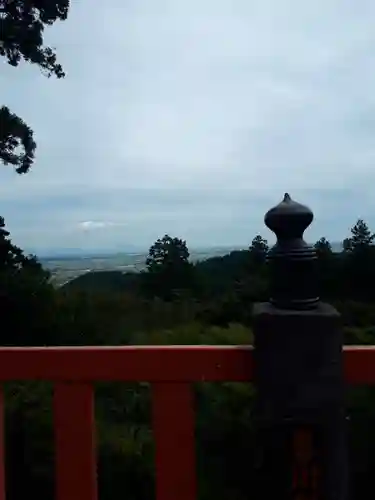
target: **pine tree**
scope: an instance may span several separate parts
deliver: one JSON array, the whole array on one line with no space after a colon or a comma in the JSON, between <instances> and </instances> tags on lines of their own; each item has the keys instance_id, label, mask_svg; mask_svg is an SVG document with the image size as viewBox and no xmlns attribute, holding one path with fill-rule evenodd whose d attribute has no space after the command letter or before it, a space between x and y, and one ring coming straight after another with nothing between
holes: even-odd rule
<instances>
[{"instance_id":1,"label":"pine tree","mask_svg":"<svg viewBox=\"0 0 375 500\"><path fill-rule=\"evenodd\" d=\"M267 254L269 249L267 240L258 235L253 238L253 239L251 244L249 248L251 266L256 266L264 264L266 260Z\"/></svg>"},{"instance_id":2,"label":"pine tree","mask_svg":"<svg viewBox=\"0 0 375 500\"><path fill-rule=\"evenodd\" d=\"M327 257L332 255L332 247L329 241L324 237L322 237L315 243L314 247L318 255L318 257Z\"/></svg>"},{"instance_id":3,"label":"pine tree","mask_svg":"<svg viewBox=\"0 0 375 500\"><path fill-rule=\"evenodd\" d=\"M362 219L358 219L357 223L351 228L351 237L344 240L343 243L344 252L349 253L354 253L363 252L364 250L371 249L375 235L370 230L367 224Z\"/></svg>"},{"instance_id":4,"label":"pine tree","mask_svg":"<svg viewBox=\"0 0 375 500\"><path fill-rule=\"evenodd\" d=\"M189 261L189 253L186 242L178 238L173 238L166 234L163 238L159 239L150 247L149 254L146 260L146 267L148 272L146 276L146 287L148 291L158 296L168 300L174 297L183 291L189 290L193 286L194 278L194 268Z\"/></svg>"}]
</instances>

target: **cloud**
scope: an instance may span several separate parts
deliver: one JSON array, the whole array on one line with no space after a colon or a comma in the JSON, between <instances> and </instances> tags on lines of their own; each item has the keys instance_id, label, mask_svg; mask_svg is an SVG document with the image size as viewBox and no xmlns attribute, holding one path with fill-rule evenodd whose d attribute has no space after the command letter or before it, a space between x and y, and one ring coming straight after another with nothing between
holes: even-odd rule
<instances>
[{"instance_id":1,"label":"cloud","mask_svg":"<svg viewBox=\"0 0 375 500\"><path fill-rule=\"evenodd\" d=\"M79 222L78 228L85 230L83 231L102 229L113 227L117 227L116 226L120 227L126 225L123 223L119 223L107 221L84 221L80 223Z\"/></svg>"},{"instance_id":2,"label":"cloud","mask_svg":"<svg viewBox=\"0 0 375 500\"><path fill-rule=\"evenodd\" d=\"M375 107L373 57L375 46L374 18L375 3L365 0L355 6L348 0L306 2L270 0L228 2L224 0L158 0L109 0L92 9L89 0L72 3L69 19L46 30L47 42L54 46L68 76L63 82L44 78L35 67L24 64L18 68L4 67L0 79L0 88L4 101L34 128L38 146L35 168L26 176L18 177L6 166L0 170L0 210L19 246L42 249L71 247L96 248L134 244L148 246L166 231L187 238L189 245L248 244L257 231L270 236L262 221L265 212L282 198L285 191L313 208L317 217L308 235L313 239L324 235L333 240L344 238L357 217L363 217L375 227L375 208L371 189L375 179Z\"/></svg>"}]
</instances>

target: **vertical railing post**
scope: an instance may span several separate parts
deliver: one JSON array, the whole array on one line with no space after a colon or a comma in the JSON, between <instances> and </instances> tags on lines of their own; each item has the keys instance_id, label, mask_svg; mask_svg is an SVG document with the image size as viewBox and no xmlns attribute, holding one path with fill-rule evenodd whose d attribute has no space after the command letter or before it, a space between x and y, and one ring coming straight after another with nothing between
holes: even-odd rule
<instances>
[{"instance_id":1,"label":"vertical railing post","mask_svg":"<svg viewBox=\"0 0 375 500\"><path fill-rule=\"evenodd\" d=\"M303 240L303 233L313 220L313 214L307 207L295 202L286 194L283 201L266 214L265 223L276 234L277 242L269 253L270 285L270 301L254 305L255 382L257 387L256 418L258 441L257 499L274 499L280 500L301 499L347 500L347 470L342 365L342 332L339 313L329 304L320 302L317 289L316 256L314 249Z\"/></svg>"}]
</instances>

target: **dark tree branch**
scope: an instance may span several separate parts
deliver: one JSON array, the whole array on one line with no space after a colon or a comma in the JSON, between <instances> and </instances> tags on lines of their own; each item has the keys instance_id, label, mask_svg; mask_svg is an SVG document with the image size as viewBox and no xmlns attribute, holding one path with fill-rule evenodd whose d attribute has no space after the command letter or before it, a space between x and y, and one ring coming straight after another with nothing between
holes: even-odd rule
<instances>
[{"instance_id":1,"label":"dark tree branch","mask_svg":"<svg viewBox=\"0 0 375 500\"><path fill-rule=\"evenodd\" d=\"M67 20L70 0L0 0L0 53L11 66L17 67L21 60L37 65L48 78L52 75L62 79L65 75L62 67L57 61L56 55L51 47L43 47L43 36L45 26L52 25L56 20ZM9 164L14 166L18 174L26 173L30 168L34 159L36 144L33 138L33 132L21 118L11 112L7 107L3 106L0 110L0 159L5 165Z\"/></svg>"},{"instance_id":2,"label":"dark tree branch","mask_svg":"<svg viewBox=\"0 0 375 500\"><path fill-rule=\"evenodd\" d=\"M17 173L22 174L28 172L33 162L36 145L33 139L33 133L23 120L16 115L11 113L7 107L3 106L0 110L0 158L5 165L9 164L14 166Z\"/></svg>"}]
</instances>

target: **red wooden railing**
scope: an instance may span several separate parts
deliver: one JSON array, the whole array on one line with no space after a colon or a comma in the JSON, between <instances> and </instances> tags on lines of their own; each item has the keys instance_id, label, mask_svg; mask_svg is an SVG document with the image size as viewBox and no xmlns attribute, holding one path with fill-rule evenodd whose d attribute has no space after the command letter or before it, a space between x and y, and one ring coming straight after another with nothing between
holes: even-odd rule
<instances>
[{"instance_id":1,"label":"red wooden railing","mask_svg":"<svg viewBox=\"0 0 375 500\"><path fill-rule=\"evenodd\" d=\"M143 347L10 348L0 348L0 382L15 380L46 380L54 382L54 415L56 458L56 500L97 500L94 405L93 381L146 381L151 383L153 407L152 423L156 448L156 500L197 500L197 485L195 461L194 408L191 383L195 382L216 381L250 382L253 374L253 352L251 347L239 346L147 346ZM347 346L344 351L344 369L346 381L350 384L375 384L375 347L365 347ZM0 390L0 500L5 500L3 397Z\"/></svg>"}]
</instances>

